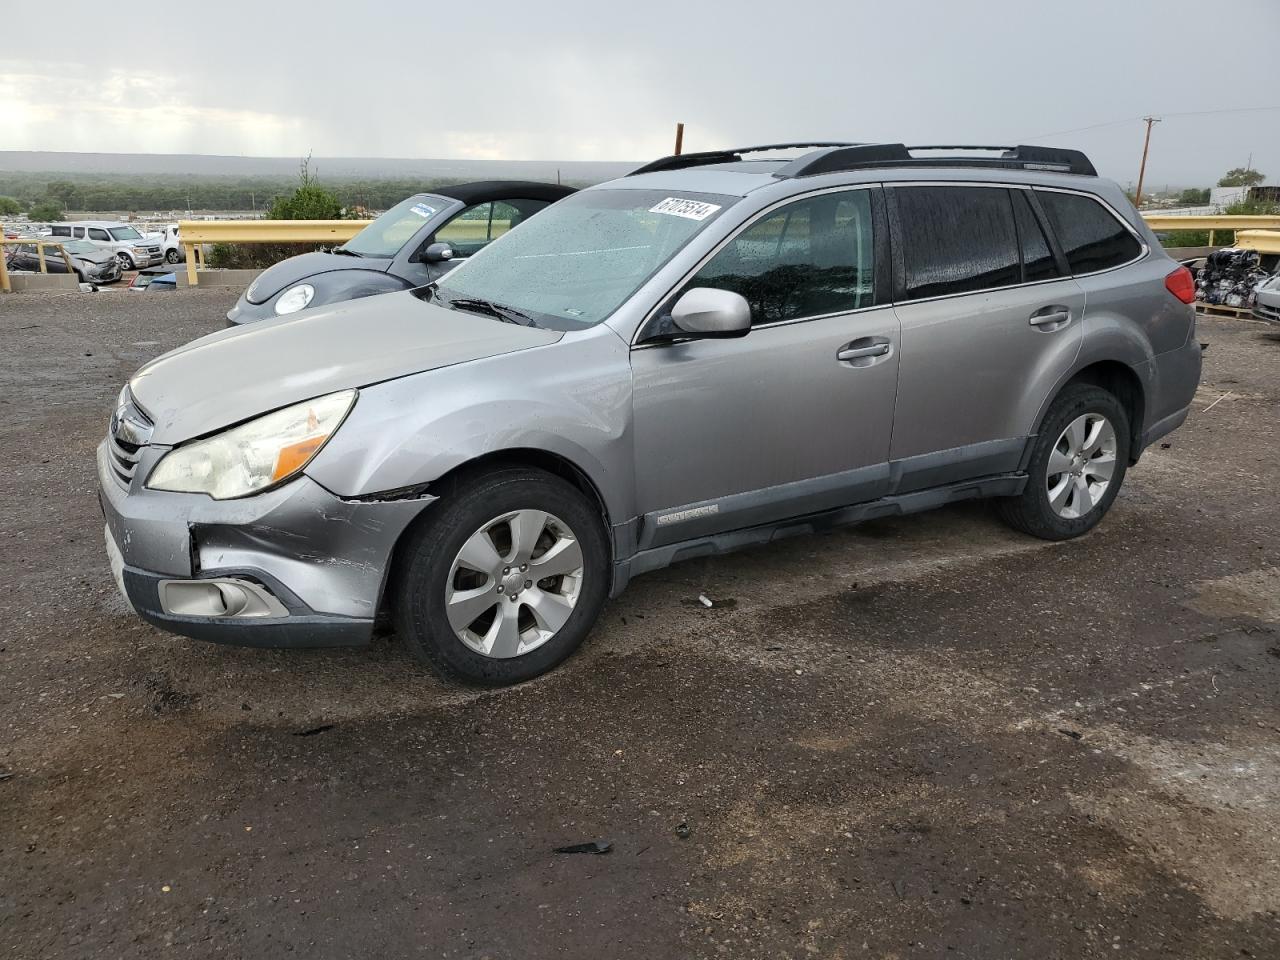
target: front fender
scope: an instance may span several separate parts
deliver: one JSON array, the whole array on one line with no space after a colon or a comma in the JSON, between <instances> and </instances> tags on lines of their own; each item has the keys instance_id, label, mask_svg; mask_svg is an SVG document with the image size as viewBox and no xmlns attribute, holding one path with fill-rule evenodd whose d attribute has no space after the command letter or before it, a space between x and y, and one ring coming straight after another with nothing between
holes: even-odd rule
<instances>
[{"instance_id":1,"label":"front fender","mask_svg":"<svg viewBox=\"0 0 1280 960\"><path fill-rule=\"evenodd\" d=\"M341 497L355 498L427 484L479 457L510 450L532 449L556 455L575 465L599 490L613 523L622 523L635 515L634 468L632 460L631 374L627 345L603 324L551 344L459 364L365 388L344 425L307 468L308 475Z\"/></svg>"}]
</instances>

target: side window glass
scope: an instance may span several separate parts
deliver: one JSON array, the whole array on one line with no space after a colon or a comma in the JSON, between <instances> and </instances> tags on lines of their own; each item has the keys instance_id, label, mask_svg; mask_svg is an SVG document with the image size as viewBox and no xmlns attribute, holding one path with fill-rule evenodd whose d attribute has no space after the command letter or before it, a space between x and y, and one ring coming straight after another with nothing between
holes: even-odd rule
<instances>
[{"instance_id":1,"label":"side window glass","mask_svg":"<svg viewBox=\"0 0 1280 960\"><path fill-rule=\"evenodd\" d=\"M499 201L492 204L492 211L487 239L492 240L505 233L520 221L520 211L510 203Z\"/></svg>"},{"instance_id":2,"label":"side window glass","mask_svg":"<svg viewBox=\"0 0 1280 960\"><path fill-rule=\"evenodd\" d=\"M1086 196L1048 191L1038 191L1038 196L1045 210L1050 223L1064 251L1073 274L1095 272L1124 264L1136 259L1141 252L1141 245L1128 229L1100 203Z\"/></svg>"},{"instance_id":3,"label":"side window glass","mask_svg":"<svg viewBox=\"0 0 1280 960\"><path fill-rule=\"evenodd\" d=\"M74 237L80 239L85 239L85 228L81 227L75 227L74 230Z\"/></svg>"},{"instance_id":4,"label":"side window glass","mask_svg":"<svg viewBox=\"0 0 1280 960\"><path fill-rule=\"evenodd\" d=\"M751 307L753 325L845 312L874 304L874 254L870 191L858 190L806 198L784 206L742 230L686 284L684 288L709 287L729 290L744 295Z\"/></svg>"},{"instance_id":5,"label":"side window glass","mask_svg":"<svg viewBox=\"0 0 1280 960\"><path fill-rule=\"evenodd\" d=\"M105 230L97 228L91 228L89 231L89 238L93 240L104 241L108 241L110 238Z\"/></svg>"},{"instance_id":6,"label":"side window glass","mask_svg":"<svg viewBox=\"0 0 1280 960\"><path fill-rule=\"evenodd\" d=\"M1032 209L1025 190L1011 190L1023 263L1023 282L1032 282L1059 277L1059 270L1041 226Z\"/></svg>"},{"instance_id":7,"label":"side window glass","mask_svg":"<svg viewBox=\"0 0 1280 960\"><path fill-rule=\"evenodd\" d=\"M1008 286L1021 282L1021 267L1009 191L1005 188L936 186L895 188L903 237L906 299L920 299Z\"/></svg>"},{"instance_id":8,"label":"side window glass","mask_svg":"<svg viewBox=\"0 0 1280 960\"><path fill-rule=\"evenodd\" d=\"M60 227L54 226L51 231L51 236L71 237L71 229L68 227Z\"/></svg>"},{"instance_id":9,"label":"side window glass","mask_svg":"<svg viewBox=\"0 0 1280 960\"><path fill-rule=\"evenodd\" d=\"M435 241L449 243L454 249L456 257L466 257L475 253L489 242L492 216L494 206L493 202L486 202L466 209L442 227L437 230L434 237Z\"/></svg>"}]
</instances>

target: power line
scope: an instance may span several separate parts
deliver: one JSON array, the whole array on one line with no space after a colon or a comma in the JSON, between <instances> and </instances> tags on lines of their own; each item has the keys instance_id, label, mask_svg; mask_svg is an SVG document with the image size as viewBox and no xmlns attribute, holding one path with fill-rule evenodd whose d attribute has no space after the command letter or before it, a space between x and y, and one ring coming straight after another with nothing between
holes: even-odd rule
<instances>
[{"instance_id":1,"label":"power line","mask_svg":"<svg viewBox=\"0 0 1280 960\"><path fill-rule=\"evenodd\" d=\"M1163 118L1215 115L1242 113L1275 111L1280 110L1280 105L1274 106L1248 107L1244 108L1230 108L1196 111L1168 112L1160 114ZM1143 121L1145 116L1136 116L1067 130L1035 134L1023 139L1032 140L1059 136Z\"/></svg>"}]
</instances>

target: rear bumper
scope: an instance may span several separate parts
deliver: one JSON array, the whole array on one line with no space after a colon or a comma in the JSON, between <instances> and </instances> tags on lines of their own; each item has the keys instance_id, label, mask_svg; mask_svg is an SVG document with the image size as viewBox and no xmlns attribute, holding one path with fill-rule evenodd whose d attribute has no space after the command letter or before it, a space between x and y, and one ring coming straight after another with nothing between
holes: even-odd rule
<instances>
[{"instance_id":1,"label":"rear bumper","mask_svg":"<svg viewBox=\"0 0 1280 960\"><path fill-rule=\"evenodd\" d=\"M1134 462L1145 448L1182 425L1188 417L1193 399L1200 382L1203 361L1201 347L1192 330L1192 334L1183 346L1156 356L1152 362L1153 382L1148 397L1148 408L1145 428L1140 439L1140 447L1133 455Z\"/></svg>"},{"instance_id":2,"label":"rear bumper","mask_svg":"<svg viewBox=\"0 0 1280 960\"><path fill-rule=\"evenodd\" d=\"M146 490L142 481L164 451L144 447L135 476L126 489L110 468L106 442L97 451L99 494L106 524L107 551L114 574L128 602L141 617L161 629L199 639L249 646L302 647L360 644L370 640L395 546L404 529L433 501L432 497L390 502L359 502L340 499L304 475L278 488L238 500L216 501L206 496ZM253 601L237 605L236 598Z\"/></svg>"}]
</instances>

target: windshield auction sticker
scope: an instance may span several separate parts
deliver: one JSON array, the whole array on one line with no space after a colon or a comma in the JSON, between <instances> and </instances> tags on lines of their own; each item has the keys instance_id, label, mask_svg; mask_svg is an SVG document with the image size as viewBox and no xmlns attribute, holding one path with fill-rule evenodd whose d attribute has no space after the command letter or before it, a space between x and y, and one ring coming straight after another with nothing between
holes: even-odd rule
<instances>
[{"instance_id":1,"label":"windshield auction sticker","mask_svg":"<svg viewBox=\"0 0 1280 960\"><path fill-rule=\"evenodd\" d=\"M435 208L423 203L418 203L411 207L412 212L423 218L429 218L436 212Z\"/></svg>"},{"instance_id":2,"label":"windshield auction sticker","mask_svg":"<svg viewBox=\"0 0 1280 960\"><path fill-rule=\"evenodd\" d=\"M649 212L667 214L697 221L702 221L720 209L719 205L686 199L669 197L652 207Z\"/></svg>"}]
</instances>

